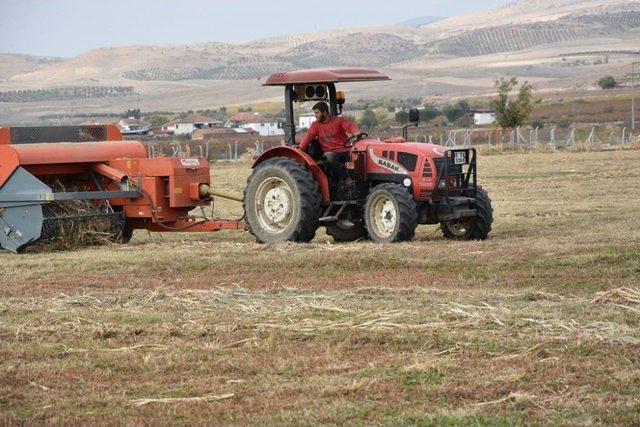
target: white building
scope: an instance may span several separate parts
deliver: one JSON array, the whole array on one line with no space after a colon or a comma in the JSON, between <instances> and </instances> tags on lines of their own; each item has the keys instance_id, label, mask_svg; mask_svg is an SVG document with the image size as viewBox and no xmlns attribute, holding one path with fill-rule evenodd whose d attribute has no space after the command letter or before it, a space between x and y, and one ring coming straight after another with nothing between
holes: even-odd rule
<instances>
[{"instance_id":1,"label":"white building","mask_svg":"<svg viewBox=\"0 0 640 427\"><path fill-rule=\"evenodd\" d=\"M260 136L277 136L284 135L285 133L282 123L276 122L257 122L255 123L244 123L240 124L240 128L247 129L252 129L259 133Z\"/></svg>"},{"instance_id":2,"label":"white building","mask_svg":"<svg viewBox=\"0 0 640 427\"><path fill-rule=\"evenodd\" d=\"M298 128L301 129L309 129L312 123L316 121L315 115L313 114L305 114L299 116L299 121Z\"/></svg>"},{"instance_id":3,"label":"white building","mask_svg":"<svg viewBox=\"0 0 640 427\"><path fill-rule=\"evenodd\" d=\"M255 112L241 112L231 117L230 121L233 126L239 127L245 129L252 129L259 133L260 136L278 136L286 134L282 123L269 121L267 119L263 119L259 113Z\"/></svg>"},{"instance_id":4,"label":"white building","mask_svg":"<svg viewBox=\"0 0 640 427\"><path fill-rule=\"evenodd\" d=\"M223 123L214 119L201 115L189 115L182 119L177 119L164 124L161 130L168 132L172 132L176 135L191 135L195 130L202 129L207 129L219 127L223 125Z\"/></svg>"},{"instance_id":5,"label":"white building","mask_svg":"<svg viewBox=\"0 0 640 427\"><path fill-rule=\"evenodd\" d=\"M150 129L150 125L148 122L131 117L127 119L122 119L118 122L118 126L123 136L124 135L145 135L149 133Z\"/></svg>"},{"instance_id":6,"label":"white building","mask_svg":"<svg viewBox=\"0 0 640 427\"><path fill-rule=\"evenodd\" d=\"M495 123L496 118L495 113L490 110L470 110L473 114L474 125L486 125Z\"/></svg>"}]
</instances>

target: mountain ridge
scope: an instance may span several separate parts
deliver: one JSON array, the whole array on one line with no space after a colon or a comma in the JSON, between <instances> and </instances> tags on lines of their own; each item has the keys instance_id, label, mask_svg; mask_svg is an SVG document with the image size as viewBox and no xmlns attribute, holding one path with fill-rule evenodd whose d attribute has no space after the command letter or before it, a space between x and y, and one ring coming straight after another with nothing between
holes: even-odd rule
<instances>
[{"instance_id":1,"label":"mountain ridge","mask_svg":"<svg viewBox=\"0 0 640 427\"><path fill-rule=\"evenodd\" d=\"M640 36L640 1L587 0L579 1L520 0L497 8L468 15L436 20L420 25L397 25L335 30L267 38L241 43L211 42L172 46L137 45L94 49L68 59L12 55L7 63L0 62L0 91L75 86L134 87L135 95L119 97L109 106L107 97L101 103L83 100L73 107L94 111L101 108L120 108L129 102L146 109L186 109L270 99L276 96L259 85L272 72L311 68L338 67L357 67L380 68L394 78L394 82L382 89L372 85L357 86L354 93L358 96L418 94L432 96L487 93L497 76L503 74L515 75L532 81L537 88L547 90L552 87L575 86L588 87L594 73L612 72L616 63L628 63L634 56L616 52L632 52ZM598 54L567 61L565 56L590 51L615 53L606 57ZM23 102L20 108L5 103L8 118L30 109ZM47 109L66 109L67 105L51 103ZM237 88L240 80L246 93L238 93Z\"/></svg>"}]
</instances>

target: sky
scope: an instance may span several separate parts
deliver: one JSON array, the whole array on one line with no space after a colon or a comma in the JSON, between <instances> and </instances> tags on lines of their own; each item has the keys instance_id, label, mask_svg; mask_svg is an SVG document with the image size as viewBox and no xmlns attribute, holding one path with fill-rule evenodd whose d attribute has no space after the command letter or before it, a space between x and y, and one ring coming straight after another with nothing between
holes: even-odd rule
<instances>
[{"instance_id":1,"label":"sky","mask_svg":"<svg viewBox=\"0 0 640 427\"><path fill-rule=\"evenodd\" d=\"M377 2L369 0L272 0L268 1L246 0L0 0L0 52L50 56L71 57L95 48L140 44L149 45L177 45L204 42L242 42L260 38L334 29L338 28L393 24L422 16L456 16L506 4L509 0L459 0L453 3L434 0L397 0Z\"/></svg>"}]
</instances>

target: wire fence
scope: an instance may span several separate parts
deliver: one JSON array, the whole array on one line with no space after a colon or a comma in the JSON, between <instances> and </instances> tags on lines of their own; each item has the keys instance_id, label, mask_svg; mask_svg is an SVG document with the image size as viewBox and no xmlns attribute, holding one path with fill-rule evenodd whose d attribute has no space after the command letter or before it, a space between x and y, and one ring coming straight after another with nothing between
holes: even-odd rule
<instances>
[{"instance_id":1,"label":"wire fence","mask_svg":"<svg viewBox=\"0 0 640 427\"><path fill-rule=\"evenodd\" d=\"M535 128L525 127L512 129L484 128L437 130L431 133L415 133L409 136L410 142L430 143L452 148L482 147L507 149L530 149L592 151L629 148L640 148L640 132L632 132L626 127L610 126L565 128L556 127L546 128ZM284 140L277 138L251 140L203 141L186 141L182 140L166 141L146 141L149 157L203 157L213 161L238 161L255 158L270 148L284 144Z\"/></svg>"},{"instance_id":2,"label":"wire fence","mask_svg":"<svg viewBox=\"0 0 640 427\"><path fill-rule=\"evenodd\" d=\"M490 128L456 129L425 134L416 134L409 138L412 141L417 142L432 143L448 147L465 147L478 146L534 149L538 148L574 150L603 150L617 148L626 148L640 144L640 133L630 131L627 127L611 126L593 126L589 127L580 127L562 128L558 127L544 128L538 128L524 127L512 129Z\"/></svg>"},{"instance_id":3,"label":"wire fence","mask_svg":"<svg viewBox=\"0 0 640 427\"><path fill-rule=\"evenodd\" d=\"M246 158L250 159L260 155L270 148L284 144L283 140L272 140L257 140L249 141L245 140L221 141L210 140L208 141L185 141L181 140L163 141L142 141L145 143L149 157L179 157L183 158L190 157L201 157L209 159L211 161L240 161Z\"/></svg>"}]
</instances>

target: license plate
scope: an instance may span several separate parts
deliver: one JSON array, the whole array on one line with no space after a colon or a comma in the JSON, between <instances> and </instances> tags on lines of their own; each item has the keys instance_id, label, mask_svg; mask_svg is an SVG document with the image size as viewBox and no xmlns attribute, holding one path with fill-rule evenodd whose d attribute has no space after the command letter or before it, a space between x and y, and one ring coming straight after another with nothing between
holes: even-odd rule
<instances>
[{"instance_id":1,"label":"license plate","mask_svg":"<svg viewBox=\"0 0 640 427\"><path fill-rule=\"evenodd\" d=\"M467 152L461 151L457 152L454 152L454 164L459 165L468 163L467 162Z\"/></svg>"}]
</instances>

